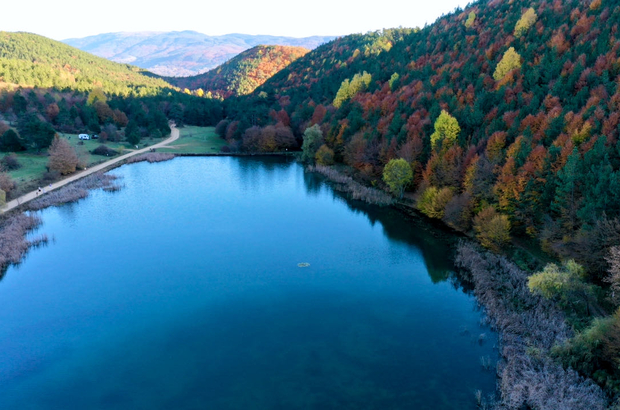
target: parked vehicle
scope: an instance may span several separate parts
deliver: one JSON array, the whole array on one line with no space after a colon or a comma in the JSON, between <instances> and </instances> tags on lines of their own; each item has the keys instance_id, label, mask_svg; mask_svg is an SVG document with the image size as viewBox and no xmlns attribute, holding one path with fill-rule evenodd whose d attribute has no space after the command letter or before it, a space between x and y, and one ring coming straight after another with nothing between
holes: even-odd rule
<instances>
[{"instance_id":1,"label":"parked vehicle","mask_svg":"<svg viewBox=\"0 0 620 410\"><path fill-rule=\"evenodd\" d=\"M90 135L86 134L79 134L78 138L81 140L91 140Z\"/></svg>"},{"instance_id":2,"label":"parked vehicle","mask_svg":"<svg viewBox=\"0 0 620 410\"><path fill-rule=\"evenodd\" d=\"M91 134L91 139L98 139L99 138L97 134L93 134L92 136Z\"/></svg>"}]
</instances>

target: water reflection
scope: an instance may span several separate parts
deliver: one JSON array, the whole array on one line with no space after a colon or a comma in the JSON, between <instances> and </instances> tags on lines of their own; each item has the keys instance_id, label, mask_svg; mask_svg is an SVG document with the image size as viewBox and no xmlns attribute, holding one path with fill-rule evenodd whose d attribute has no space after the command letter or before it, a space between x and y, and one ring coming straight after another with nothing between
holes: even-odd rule
<instances>
[{"instance_id":1,"label":"water reflection","mask_svg":"<svg viewBox=\"0 0 620 410\"><path fill-rule=\"evenodd\" d=\"M421 251L431 280L436 283L446 280L453 272L453 252L452 245L455 239L443 233L422 218L412 220L400 212L388 207L381 207L356 200L349 199L346 193L332 190L325 178L316 173L304 172L304 182L308 194L316 196L325 190L331 190L334 197L346 204L351 211L366 216L371 225L380 224L386 237L391 241L401 243L409 247L413 251Z\"/></svg>"}]
</instances>

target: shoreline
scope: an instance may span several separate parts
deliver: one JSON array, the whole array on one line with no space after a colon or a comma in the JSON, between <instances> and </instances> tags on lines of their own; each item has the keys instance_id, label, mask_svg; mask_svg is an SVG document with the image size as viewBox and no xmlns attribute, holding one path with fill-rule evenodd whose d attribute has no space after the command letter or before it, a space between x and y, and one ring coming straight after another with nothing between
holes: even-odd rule
<instances>
[{"instance_id":1,"label":"shoreline","mask_svg":"<svg viewBox=\"0 0 620 410\"><path fill-rule=\"evenodd\" d=\"M496 270L518 272L520 288L523 279L527 274L515 266L513 261L506 257L493 254L486 251L477 251L477 256L473 257L473 246L463 245L463 241L472 242L469 236L446 225L425 216L415 209L412 205L401 200L385 205L407 217L422 218L433 227L445 235L456 235L455 240L461 242L456 251L455 266L470 273L477 303L485 310L484 314L492 321L494 330L498 333L500 344L500 359L496 365L497 379L497 392L501 395L499 403L492 403L497 408L519 409L515 404L515 394L522 394L516 391L525 387L523 382L511 384L503 377L509 364L516 359L507 353L515 353L510 344L516 337L531 340L527 335L540 329L521 328L516 333L514 324L499 321L503 319L493 312L497 307L508 303L507 296L488 285L488 274L494 269L481 270L479 265L486 267L494 266ZM529 360L538 360L541 366L531 366L542 374L551 370L564 382L567 389L573 388L581 397L591 395L600 403L602 393L596 391L597 385L589 379L583 379L567 370L562 371L562 367L545 355L544 361L539 356L533 358L519 346L521 355L518 359L520 364ZM15 219L26 215L22 211L43 209L48 207L76 201L88 195L87 191L85 195L54 201L42 207L21 209L27 202L1 213L3 228ZM262 157L295 156L294 152L288 153L240 153L170 154L165 160L177 157ZM108 162L97 172L82 175L59 186L67 189L89 177L96 180L105 181L104 173L128 163L126 158L112 162ZM27 233L36 228L38 223L22 233L21 242L26 244L21 253L20 261L31 248L40 245L45 241L35 239L31 241L26 240ZM305 172L317 173L327 180L333 189L351 197L351 193L322 173L304 168ZM530 310L511 315L513 322L519 319L527 320L528 316L537 314L537 307ZM110 187L102 181L101 185L85 183L85 187L80 189L89 191L93 189ZM456 260L464 254L469 252L470 257L480 261L474 264ZM521 404L532 403L537 397L520 397ZM18 262L11 261L0 267L2 277L10 265ZM550 345L546 341L542 349L546 351L550 350ZM142 152L143 156L142 161L149 161L146 157L150 152ZM492 282L498 287L505 283L500 280ZM51 193L47 193L34 199L42 200ZM562 407L568 409L579 409L583 407ZM491 403L482 402L478 406L485 406ZM153 154L168 155L168 153L157 152ZM351 198L365 202L364 198ZM463 251L463 246L470 247L467 251ZM522 291L514 291L523 296ZM130 156L136 159L137 153ZM595 410L600 407L587 407ZM567 337L565 332L560 338ZM555 407L538 407L542 409ZM531 373L531 377L537 376Z\"/></svg>"}]
</instances>

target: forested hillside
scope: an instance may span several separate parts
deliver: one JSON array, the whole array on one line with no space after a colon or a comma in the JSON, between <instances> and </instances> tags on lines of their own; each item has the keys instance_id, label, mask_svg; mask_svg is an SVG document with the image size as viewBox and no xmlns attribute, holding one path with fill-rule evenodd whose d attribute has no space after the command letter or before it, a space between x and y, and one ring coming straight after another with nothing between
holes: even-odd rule
<instances>
[{"instance_id":1,"label":"forested hillside","mask_svg":"<svg viewBox=\"0 0 620 410\"><path fill-rule=\"evenodd\" d=\"M36 153L45 152L52 142L56 132L101 134L101 141L126 141L132 145L138 144L141 138L152 137L158 138L170 133L168 121L173 120L179 125L186 123L196 125L215 125L222 117L222 103L216 99L201 98L185 94L161 79L155 78L142 70L135 67L111 62L41 36L25 33L12 33L0 32L0 152L30 151ZM5 171L7 167L0 166L0 171Z\"/></svg>"},{"instance_id":2,"label":"forested hillside","mask_svg":"<svg viewBox=\"0 0 620 410\"><path fill-rule=\"evenodd\" d=\"M136 67L112 62L92 55L62 43L38 35L27 33L0 32L0 81L7 84L12 84L28 87L70 89L85 92L100 87L104 92L124 96L130 95L137 96L154 95L164 89L173 87L161 79L156 78L145 71Z\"/></svg>"},{"instance_id":3,"label":"forested hillside","mask_svg":"<svg viewBox=\"0 0 620 410\"><path fill-rule=\"evenodd\" d=\"M620 156L617 130L620 123L618 77L620 73L618 32L620 6L608 1L479 1L469 9L455 13L422 30L394 30L340 38L293 62L250 96L229 104L228 111L234 130L227 137L240 142L249 127L290 121L298 139L308 126L319 123L326 147L333 150L336 161L351 165L370 177L381 177L383 168L391 159L404 158L411 164L415 178L408 191L429 187L451 189L453 199L463 205L457 211L472 213L489 203L510 217L513 233L540 238L560 252L594 228L602 220L612 220L620 215ZM596 275L603 275L603 265L592 265ZM458 224L470 221L458 213ZM452 119L453 130L445 129Z\"/></svg>"},{"instance_id":4,"label":"forested hillside","mask_svg":"<svg viewBox=\"0 0 620 410\"><path fill-rule=\"evenodd\" d=\"M227 102L228 119L217 128L233 148L268 150L275 145L260 142L272 138L274 128L290 125L307 161L325 165L344 162L369 182L388 185L397 195L394 168L385 166L400 158L411 170L411 183L405 170L399 175L409 198L421 212L475 236L487 247L501 251L511 237L536 243L557 260L574 258L579 265L549 266L531 281L531 290L562 303L580 336L553 351L564 363L593 378L614 395L620 392L620 312L600 320L591 320L616 310L620 288L620 76L620 4L607 0L478 1L465 10L458 10L423 29L393 30L339 38L296 60L249 96Z\"/></svg>"},{"instance_id":5,"label":"forested hillside","mask_svg":"<svg viewBox=\"0 0 620 410\"><path fill-rule=\"evenodd\" d=\"M293 61L310 51L301 47L277 46L260 46L245 51L218 67L204 74L191 77L174 77L166 79L171 83L181 88L186 88L190 90L204 90L200 93L211 93L214 97L225 98L232 96L249 94L275 74L287 66Z\"/></svg>"}]
</instances>

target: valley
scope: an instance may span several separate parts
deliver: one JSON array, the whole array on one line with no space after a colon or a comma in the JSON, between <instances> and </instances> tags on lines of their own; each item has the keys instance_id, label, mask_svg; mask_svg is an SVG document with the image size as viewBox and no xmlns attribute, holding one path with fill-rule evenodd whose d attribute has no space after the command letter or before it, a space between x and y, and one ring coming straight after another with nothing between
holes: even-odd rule
<instances>
[{"instance_id":1,"label":"valley","mask_svg":"<svg viewBox=\"0 0 620 410\"><path fill-rule=\"evenodd\" d=\"M112 362L131 352L126 373L141 378L144 387L102 382L103 389L82 390L85 407L148 405L148 395L169 371L187 374L191 392L179 383L161 391L166 403L183 402L182 409L210 404L219 408L353 408L618 409L620 396L620 6L608 0L479 0L421 27L383 29L334 37L291 38L237 35L207 37L195 31L114 33L62 42L23 32L0 32L0 199L7 203L39 186L61 185L110 156L119 161L128 151L156 149L162 163L125 164L96 178L124 178L117 185L91 184L72 189L80 194L36 208L17 207L0 218L0 257L6 272L0 290L9 301L13 292L33 301L28 289L75 275L77 265L57 270L46 263L76 247L71 235L110 235L109 250L122 262L99 262L76 289L55 287L60 317L85 345L75 344L52 332L39 337L55 341L59 355L40 346L30 359L3 367L13 409L28 401L29 388L46 389L53 401L35 400L40 409L68 402L70 395L54 394L47 383L55 373L65 374L64 386L80 386L82 363L110 370L88 353L91 340L107 343L90 332L88 310L72 325L69 298L100 284L107 289L91 308L99 315L114 317L116 303L131 312L137 297L151 307L111 333L119 335L106 353ZM155 341L148 360L138 357L139 346L119 346L134 325L142 342ZM417 327L436 314L442 331L410 342L430 324ZM0 340L16 358L26 355L7 329ZM160 328L148 321L159 302L166 306L167 324ZM153 358L171 346L180 368L164 359L160 369ZM185 314L217 333L203 332L181 319ZM140 294L100 279L108 273ZM116 228L128 235L133 220L138 227L125 245ZM12 311L4 328L15 328L20 316ZM200 350L202 344L222 354L222 361ZM42 283L21 277L19 261L31 279L41 272ZM197 390L199 379L214 394L208 398ZM30 316L23 319L27 327L39 313L34 303ZM192 300L193 312L184 311L178 300ZM416 355L437 346L428 362ZM192 351L201 366L193 366L183 346ZM364 306L363 321L347 314ZM270 361L276 365L268 377L260 378ZM79 141L77 134L98 135L96 140ZM375 238L364 247L355 241L368 236ZM95 373L89 380L92 387L103 380ZM56 231L62 239L58 244L47 239ZM103 252L92 255L97 260L112 260ZM451 315L469 324L461 330ZM16 331L32 347L38 342ZM213 360L217 372L202 371ZM125 229L116 227L115 217L125 221ZM150 367L153 377L135 372ZM175 221L160 213L172 209Z\"/></svg>"}]
</instances>

